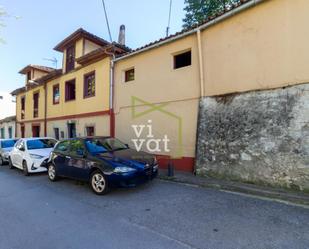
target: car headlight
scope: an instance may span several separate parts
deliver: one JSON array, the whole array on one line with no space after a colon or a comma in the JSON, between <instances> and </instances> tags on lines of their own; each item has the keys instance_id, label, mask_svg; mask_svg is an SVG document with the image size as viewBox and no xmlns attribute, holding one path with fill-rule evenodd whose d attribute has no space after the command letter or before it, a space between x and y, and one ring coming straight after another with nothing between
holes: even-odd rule
<instances>
[{"instance_id":1,"label":"car headlight","mask_svg":"<svg viewBox=\"0 0 309 249\"><path fill-rule=\"evenodd\" d=\"M116 167L114 170L115 173L127 173L136 171L136 169L128 167Z\"/></svg>"},{"instance_id":2,"label":"car headlight","mask_svg":"<svg viewBox=\"0 0 309 249\"><path fill-rule=\"evenodd\" d=\"M33 159L41 159L45 157L43 156L42 156L34 154L30 154L30 157Z\"/></svg>"}]
</instances>

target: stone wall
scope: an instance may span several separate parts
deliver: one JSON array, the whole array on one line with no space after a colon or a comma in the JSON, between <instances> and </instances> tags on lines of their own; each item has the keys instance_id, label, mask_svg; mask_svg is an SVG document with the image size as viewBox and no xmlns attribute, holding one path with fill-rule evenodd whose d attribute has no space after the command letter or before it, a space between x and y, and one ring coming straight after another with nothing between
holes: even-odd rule
<instances>
[{"instance_id":1,"label":"stone wall","mask_svg":"<svg viewBox=\"0 0 309 249\"><path fill-rule=\"evenodd\" d=\"M257 91L239 94L216 97L206 97L200 102L196 164L196 174L204 175L232 180L298 189L308 191L309 187L309 83L275 90Z\"/></svg>"}]
</instances>

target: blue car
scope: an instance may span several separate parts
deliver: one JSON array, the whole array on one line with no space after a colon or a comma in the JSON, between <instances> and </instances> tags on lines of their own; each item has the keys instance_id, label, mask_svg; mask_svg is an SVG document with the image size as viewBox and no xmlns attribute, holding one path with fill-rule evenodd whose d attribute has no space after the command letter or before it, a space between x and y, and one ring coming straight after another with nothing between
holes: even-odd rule
<instances>
[{"instance_id":1,"label":"blue car","mask_svg":"<svg viewBox=\"0 0 309 249\"><path fill-rule=\"evenodd\" d=\"M12 150L17 140L15 139L0 139L0 165L1 167L4 163L8 163L9 161L9 157L10 153Z\"/></svg>"},{"instance_id":2,"label":"blue car","mask_svg":"<svg viewBox=\"0 0 309 249\"><path fill-rule=\"evenodd\" d=\"M48 176L51 181L55 181L60 177L65 177L75 179L82 181L89 182L92 189L96 194L101 195L108 193L112 186L133 186L151 179L157 176L158 170L158 164L155 156L144 152L139 152L129 147L117 139L109 137L87 137L67 140L59 142L51 153L47 166L48 170Z\"/></svg>"}]
</instances>

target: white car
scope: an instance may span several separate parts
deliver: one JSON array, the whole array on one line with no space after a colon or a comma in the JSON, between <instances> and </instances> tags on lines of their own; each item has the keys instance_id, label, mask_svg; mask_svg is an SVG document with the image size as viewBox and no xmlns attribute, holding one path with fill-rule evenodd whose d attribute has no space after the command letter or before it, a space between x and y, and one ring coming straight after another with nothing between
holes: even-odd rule
<instances>
[{"instance_id":1,"label":"white car","mask_svg":"<svg viewBox=\"0 0 309 249\"><path fill-rule=\"evenodd\" d=\"M10 168L15 168L22 169L24 173L27 177L31 173L47 172L46 164L49 158L49 156L54 147L58 140L51 138L24 138L17 141L13 149L10 154L9 160Z\"/></svg>"}]
</instances>

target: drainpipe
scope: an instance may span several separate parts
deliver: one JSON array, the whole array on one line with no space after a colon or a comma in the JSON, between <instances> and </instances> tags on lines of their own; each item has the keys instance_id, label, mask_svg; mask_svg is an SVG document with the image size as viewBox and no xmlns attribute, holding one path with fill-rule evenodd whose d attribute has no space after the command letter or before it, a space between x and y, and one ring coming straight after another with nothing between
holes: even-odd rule
<instances>
[{"instance_id":1,"label":"drainpipe","mask_svg":"<svg viewBox=\"0 0 309 249\"><path fill-rule=\"evenodd\" d=\"M110 98L109 105L110 123L110 135L111 137L115 137L115 122L114 103L114 62L116 58L114 53L111 53L107 51L107 49L104 52L112 57L110 64Z\"/></svg>"},{"instance_id":2,"label":"drainpipe","mask_svg":"<svg viewBox=\"0 0 309 249\"><path fill-rule=\"evenodd\" d=\"M200 83L200 97L201 99L204 95L204 72L203 55L202 46L201 35L201 31L199 28L197 31L198 53L199 63Z\"/></svg>"},{"instance_id":3,"label":"drainpipe","mask_svg":"<svg viewBox=\"0 0 309 249\"><path fill-rule=\"evenodd\" d=\"M47 84L45 81L44 86L44 136L47 137Z\"/></svg>"}]
</instances>

